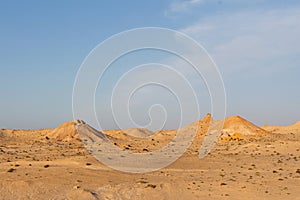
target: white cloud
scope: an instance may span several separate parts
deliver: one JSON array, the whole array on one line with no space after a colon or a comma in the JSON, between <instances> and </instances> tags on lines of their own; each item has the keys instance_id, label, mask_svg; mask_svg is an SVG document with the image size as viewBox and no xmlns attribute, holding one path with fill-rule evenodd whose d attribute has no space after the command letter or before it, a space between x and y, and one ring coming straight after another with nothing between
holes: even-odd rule
<instances>
[{"instance_id":1,"label":"white cloud","mask_svg":"<svg viewBox=\"0 0 300 200\"><path fill-rule=\"evenodd\" d=\"M180 30L182 32L190 35L194 35L200 33L198 32L209 31L213 29L213 26L208 24L205 24L201 25L198 24L196 25L189 26L185 28Z\"/></svg>"},{"instance_id":2,"label":"white cloud","mask_svg":"<svg viewBox=\"0 0 300 200\"><path fill-rule=\"evenodd\" d=\"M178 1L173 1L170 5L169 7L165 12L166 15L169 15L171 13L176 13L185 12L192 8L193 7L201 3L202 2L204 1L202 0L176 0Z\"/></svg>"},{"instance_id":3,"label":"white cloud","mask_svg":"<svg viewBox=\"0 0 300 200\"><path fill-rule=\"evenodd\" d=\"M191 36L200 42L202 42L216 61L224 73L231 73L237 70L254 67L269 69L270 67L275 68L285 67L288 65L295 65L294 60L289 57L295 56L300 54L300 42L299 38L300 32L300 7L286 9L262 11L254 11L231 13L215 16L206 17L197 23L179 30ZM275 62L279 59L285 62L286 66L280 66Z\"/></svg>"}]
</instances>

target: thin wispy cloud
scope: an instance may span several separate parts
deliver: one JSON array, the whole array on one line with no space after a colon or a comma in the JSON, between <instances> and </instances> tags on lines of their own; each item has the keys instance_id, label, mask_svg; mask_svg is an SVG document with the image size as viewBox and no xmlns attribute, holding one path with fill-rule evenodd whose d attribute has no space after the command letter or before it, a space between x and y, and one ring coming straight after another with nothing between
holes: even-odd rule
<instances>
[{"instance_id":1,"label":"thin wispy cloud","mask_svg":"<svg viewBox=\"0 0 300 200\"><path fill-rule=\"evenodd\" d=\"M203 2L203 0L178 0L180 1L175 1L170 4L169 8L165 11L165 15L167 16L171 14L178 13L186 12L188 11L195 6Z\"/></svg>"},{"instance_id":2,"label":"thin wispy cloud","mask_svg":"<svg viewBox=\"0 0 300 200\"><path fill-rule=\"evenodd\" d=\"M236 70L240 70L244 68L255 67L265 68L276 67L280 68L294 65L295 60L289 58L300 53L300 44L298 38L300 34L300 7L295 8L279 9L264 11L252 11L231 13L207 17L196 23L179 30L191 36L207 47L209 51L217 61L225 73L232 72ZM285 61L285 66L280 66L276 61L279 57Z\"/></svg>"}]
</instances>

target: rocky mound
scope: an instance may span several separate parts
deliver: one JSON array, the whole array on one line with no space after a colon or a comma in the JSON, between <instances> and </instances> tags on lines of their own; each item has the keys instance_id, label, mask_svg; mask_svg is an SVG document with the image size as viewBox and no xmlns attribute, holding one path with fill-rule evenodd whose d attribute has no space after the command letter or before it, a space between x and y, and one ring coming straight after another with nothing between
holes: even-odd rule
<instances>
[{"instance_id":1,"label":"rocky mound","mask_svg":"<svg viewBox=\"0 0 300 200\"><path fill-rule=\"evenodd\" d=\"M202 135L206 134L207 130L208 129L210 124L213 120L211 115L209 112L203 119L195 121L180 129L179 131L183 131L187 132L192 131L194 132L197 131L197 135Z\"/></svg>"},{"instance_id":2,"label":"rocky mound","mask_svg":"<svg viewBox=\"0 0 300 200\"><path fill-rule=\"evenodd\" d=\"M239 116L233 116L225 119L223 128L222 132L223 136L244 135L256 135L267 134L268 132L243 118Z\"/></svg>"},{"instance_id":3,"label":"rocky mound","mask_svg":"<svg viewBox=\"0 0 300 200\"><path fill-rule=\"evenodd\" d=\"M56 128L54 129L49 133L47 135L48 138L53 139L59 141L63 141L67 142L75 140L79 140L79 135L77 131L76 126L77 120L72 120L74 121L67 122L62 124Z\"/></svg>"},{"instance_id":4,"label":"rocky mound","mask_svg":"<svg viewBox=\"0 0 300 200\"><path fill-rule=\"evenodd\" d=\"M296 129L300 130L300 121L299 121L294 124L290 126L294 129Z\"/></svg>"},{"instance_id":5,"label":"rocky mound","mask_svg":"<svg viewBox=\"0 0 300 200\"><path fill-rule=\"evenodd\" d=\"M262 126L262 128L268 131L275 133L300 133L300 121L288 126Z\"/></svg>"},{"instance_id":6,"label":"rocky mound","mask_svg":"<svg viewBox=\"0 0 300 200\"><path fill-rule=\"evenodd\" d=\"M67 122L62 124L58 127L54 129L49 133L47 135L48 138L56 141L71 142L84 140L93 141L100 138L103 140L106 140L105 134L95 129L81 120L72 120L74 121Z\"/></svg>"},{"instance_id":7,"label":"rocky mound","mask_svg":"<svg viewBox=\"0 0 300 200\"><path fill-rule=\"evenodd\" d=\"M126 133L126 134L134 137L143 138L149 137L155 134L154 132L149 130L145 128L130 128L122 131L125 133Z\"/></svg>"}]
</instances>

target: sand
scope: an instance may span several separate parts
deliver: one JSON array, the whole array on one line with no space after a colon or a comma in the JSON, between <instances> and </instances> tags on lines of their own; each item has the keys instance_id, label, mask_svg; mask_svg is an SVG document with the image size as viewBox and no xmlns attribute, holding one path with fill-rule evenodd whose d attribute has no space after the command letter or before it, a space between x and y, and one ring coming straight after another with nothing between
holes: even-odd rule
<instances>
[{"instance_id":1,"label":"sand","mask_svg":"<svg viewBox=\"0 0 300 200\"><path fill-rule=\"evenodd\" d=\"M189 124L181 130L186 133L197 130L194 140L189 149L177 161L166 167L150 173L134 174L117 171L110 168L99 162L88 152L79 138L76 127L77 121L67 122L55 129L31 130L0 130L0 172L1 176L0 187L0 199L273 199L300 199L299 187L300 183L300 123L285 127L271 126L258 127L243 118L236 116L228 118L224 121L213 121L209 115L205 119ZM149 130L129 129L134 134L146 134L146 138L139 138L126 134L126 130L108 130L96 133L105 134L114 145L131 152L150 152L161 148L173 140L177 131L173 130L156 131L153 136ZM224 123L224 128L221 137L217 142L213 149L206 157L199 159L199 148L203 141L210 123Z\"/></svg>"}]
</instances>

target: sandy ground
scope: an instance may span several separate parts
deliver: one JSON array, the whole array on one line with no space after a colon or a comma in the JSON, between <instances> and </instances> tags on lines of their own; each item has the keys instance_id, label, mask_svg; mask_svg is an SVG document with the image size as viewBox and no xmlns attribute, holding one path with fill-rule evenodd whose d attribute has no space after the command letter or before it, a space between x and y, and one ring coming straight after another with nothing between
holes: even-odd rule
<instances>
[{"instance_id":1,"label":"sandy ground","mask_svg":"<svg viewBox=\"0 0 300 200\"><path fill-rule=\"evenodd\" d=\"M78 138L73 122L66 123L56 129L34 130L0 130L0 199L273 199L300 199L300 123L288 127L266 126L262 129L239 117L232 117L226 120L222 137L209 155L202 159L198 157L199 147L207 131L208 120L206 119L193 123L185 128L188 132L196 125L199 129L193 143L184 155L175 162L167 167L157 171L143 174L133 174L116 171L98 162L86 149ZM154 135L147 138L134 138L135 133L131 128L129 137L124 131L118 130L103 131L113 143L126 151L140 152L156 150L168 143L174 138L176 131L159 131ZM142 134L146 130L136 130L138 135Z\"/></svg>"}]
</instances>

